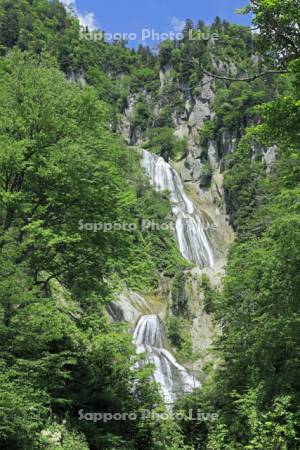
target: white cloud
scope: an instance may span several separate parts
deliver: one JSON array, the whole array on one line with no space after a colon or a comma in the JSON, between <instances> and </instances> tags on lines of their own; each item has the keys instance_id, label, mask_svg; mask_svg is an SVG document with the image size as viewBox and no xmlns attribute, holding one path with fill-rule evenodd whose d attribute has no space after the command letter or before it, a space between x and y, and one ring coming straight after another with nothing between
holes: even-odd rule
<instances>
[{"instance_id":1,"label":"white cloud","mask_svg":"<svg viewBox=\"0 0 300 450\"><path fill-rule=\"evenodd\" d=\"M73 0L61 0L61 4L62 2L65 6L70 7L75 6L75 1Z\"/></svg>"},{"instance_id":2,"label":"white cloud","mask_svg":"<svg viewBox=\"0 0 300 450\"><path fill-rule=\"evenodd\" d=\"M99 28L97 25L95 15L94 13L90 13L80 14L79 12L78 17L80 22L82 26L88 27L88 29L92 31Z\"/></svg>"},{"instance_id":3,"label":"white cloud","mask_svg":"<svg viewBox=\"0 0 300 450\"><path fill-rule=\"evenodd\" d=\"M88 28L91 32L92 31L99 28L95 16L95 14L90 12L86 12L82 13L78 11L75 0L60 0L66 7L73 11L77 16L79 20L81 25Z\"/></svg>"},{"instance_id":4,"label":"white cloud","mask_svg":"<svg viewBox=\"0 0 300 450\"><path fill-rule=\"evenodd\" d=\"M178 33L182 31L185 25L185 20L178 19L178 18L174 16L171 18L171 22L172 30L177 33Z\"/></svg>"}]
</instances>

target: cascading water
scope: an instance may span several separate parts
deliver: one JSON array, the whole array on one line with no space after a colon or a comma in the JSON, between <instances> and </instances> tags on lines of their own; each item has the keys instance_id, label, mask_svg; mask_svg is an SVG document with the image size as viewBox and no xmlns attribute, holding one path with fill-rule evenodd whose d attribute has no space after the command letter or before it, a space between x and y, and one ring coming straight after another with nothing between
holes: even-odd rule
<instances>
[{"instance_id":1,"label":"cascading water","mask_svg":"<svg viewBox=\"0 0 300 450\"><path fill-rule=\"evenodd\" d=\"M176 231L179 248L183 257L201 267L214 266L214 257L212 249L201 219L192 202L185 193L182 181L177 173L164 159L143 149L143 154L141 164L149 177L151 183L156 190L161 191L170 191L170 200L172 204L172 211L176 219Z\"/></svg>"},{"instance_id":2,"label":"cascading water","mask_svg":"<svg viewBox=\"0 0 300 450\"><path fill-rule=\"evenodd\" d=\"M201 267L212 267L214 263L214 255L200 216L197 212L192 201L188 197L185 192L182 180L174 169L162 158L143 150L143 154L141 164L149 178L152 185L158 191L169 191L172 210L176 220L176 232L179 248L183 257ZM148 359L154 366L154 380L160 384L165 402L169 404L173 403L179 393L187 393L202 385L187 370L178 363L172 354L163 348L163 334L158 316L152 314L141 316L135 329L134 340L138 353L145 353Z\"/></svg>"},{"instance_id":3,"label":"cascading water","mask_svg":"<svg viewBox=\"0 0 300 450\"><path fill-rule=\"evenodd\" d=\"M140 318L134 332L134 342L137 349L137 353L146 353L149 362L154 363L154 379L161 387L162 394L164 399L167 404L172 404L179 393L190 392L197 387L200 387L200 382L187 372L187 370L179 364L169 351L163 348L163 334L158 316L156 315L145 315Z\"/></svg>"}]
</instances>

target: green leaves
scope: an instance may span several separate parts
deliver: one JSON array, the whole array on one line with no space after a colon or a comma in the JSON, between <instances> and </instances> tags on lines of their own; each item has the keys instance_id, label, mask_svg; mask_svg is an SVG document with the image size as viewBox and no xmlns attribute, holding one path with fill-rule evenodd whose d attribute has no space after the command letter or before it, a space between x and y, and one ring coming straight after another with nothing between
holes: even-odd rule
<instances>
[{"instance_id":1,"label":"green leaves","mask_svg":"<svg viewBox=\"0 0 300 450\"><path fill-rule=\"evenodd\" d=\"M259 39L264 49L272 52L273 57L278 64L286 65L290 61L299 57L300 47L300 43L298 30L299 26L299 2L292 0L260 0L260 1L250 1L251 10L254 14L253 22L259 29Z\"/></svg>"},{"instance_id":2,"label":"green leaves","mask_svg":"<svg viewBox=\"0 0 300 450\"><path fill-rule=\"evenodd\" d=\"M127 285L146 289L158 283L159 271L173 272L184 264L177 249L175 239L169 231L143 232L139 229L140 221L156 218L162 223L170 216L169 200L153 190L142 174L137 155L125 147L110 131L109 107L99 99L92 87L82 89L66 80L63 74L48 62L17 51L0 60L0 95L2 100L0 108L0 133L3 144L0 151L0 333L2 348L0 353L5 379L3 383L6 394L2 397L13 413L0 432L0 446L8 449L51 448L54 437L62 436L56 443L58 448L86 448L84 440L70 429L79 429L77 411L84 406L89 411L138 411L152 408L161 402L157 387L151 381L152 368L134 370L135 353L128 330L108 323L104 316L103 306L111 297L111 283L115 289L121 278ZM148 441L150 432L149 450L159 434L162 449L181 441L181 435L171 420L166 430L156 421L143 423L139 420L128 427L102 425L94 428L82 423L82 428L90 444L107 446L112 442L132 443L132 439ZM130 233L113 227L110 232L93 232L79 224L123 223L137 225L136 230Z\"/></svg>"},{"instance_id":3,"label":"green leaves","mask_svg":"<svg viewBox=\"0 0 300 450\"><path fill-rule=\"evenodd\" d=\"M145 147L149 148L153 152L164 156L173 159L182 159L185 153L187 144L185 139L181 139L177 138L174 134L174 130L165 126L164 128L155 128L149 131L149 140Z\"/></svg>"},{"instance_id":4,"label":"green leaves","mask_svg":"<svg viewBox=\"0 0 300 450\"><path fill-rule=\"evenodd\" d=\"M26 448L39 449L39 432L49 413L49 399L46 393L41 390L34 389L26 382L19 384L10 379L12 372L6 369L1 364L0 389L0 439L1 445L8 449L12 449L17 447L22 448Z\"/></svg>"}]
</instances>

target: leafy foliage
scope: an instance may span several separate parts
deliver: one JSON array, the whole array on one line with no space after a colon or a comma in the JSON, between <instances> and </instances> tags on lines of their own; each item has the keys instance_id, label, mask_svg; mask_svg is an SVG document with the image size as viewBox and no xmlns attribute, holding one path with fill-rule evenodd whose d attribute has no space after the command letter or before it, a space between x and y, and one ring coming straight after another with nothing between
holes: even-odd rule
<instances>
[{"instance_id":1,"label":"leafy foliage","mask_svg":"<svg viewBox=\"0 0 300 450\"><path fill-rule=\"evenodd\" d=\"M185 139L179 139L174 135L174 131L170 128L155 128L149 131L149 140L146 144L146 147L154 153L159 154L167 159L182 159L186 151L186 146L187 144Z\"/></svg>"},{"instance_id":2,"label":"leafy foliage","mask_svg":"<svg viewBox=\"0 0 300 450\"><path fill-rule=\"evenodd\" d=\"M296 450L299 446L299 334L300 206L299 137L299 4L295 1L263 0L251 1L247 9L255 14L254 21L261 31L255 36L248 28L230 24L217 17L210 28L200 21L196 26L189 19L183 31L183 41L164 41L156 57L146 46L131 51L121 41L111 44L86 38L88 33L58 0L0 0L0 311L1 315L0 386L0 447L9 450L48 449L75 450L99 449L188 450L201 447L210 450ZM139 169L138 153L124 146L115 133L119 124L119 114L126 110L130 94L138 98L131 119L131 130L148 137L147 147L166 158L181 159L185 154L187 142L174 137L174 125L187 110L186 99L193 101L201 91L204 68L238 77L252 74L275 62L278 67L288 68L291 74L275 78L258 79L251 83L215 81L214 119L206 122L200 133L206 162L208 141L215 141L223 163L227 207L238 237L229 254L223 292L213 292L206 278L201 278L207 308L222 325L222 334L216 342L219 365L201 392L197 391L180 400L175 407L185 411L184 420L140 419L141 411L166 412L157 387L151 380L152 368L144 365L141 370L127 328L107 321L104 307L112 297L111 285L147 290L157 287L161 272L174 278L172 291L174 315L168 323L169 338L183 356L190 359L191 344L185 329L186 302L183 269L187 266L179 254L174 237L167 231L141 231L141 221L154 219L160 224L171 218L167 195L155 193ZM92 422L78 419L80 409L86 412L135 413L136 421ZM126 233L116 227L108 233L91 231L79 224L131 223L134 230ZM218 414L218 421L190 423L187 412L190 408ZM264 155L270 147L276 152L276 162L269 166ZM188 39L200 33L217 33L220 39ZM224 144L232 136L236 145L229 149ZM258 54L258 43L265 54ZM165 82L159 82L159 70Z\"/></svg>"}]
</instances>

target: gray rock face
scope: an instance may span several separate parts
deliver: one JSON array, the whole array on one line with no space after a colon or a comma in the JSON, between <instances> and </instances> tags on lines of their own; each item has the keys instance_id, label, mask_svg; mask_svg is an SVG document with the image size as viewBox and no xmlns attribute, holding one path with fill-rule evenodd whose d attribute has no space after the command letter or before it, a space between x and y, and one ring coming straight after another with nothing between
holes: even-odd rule
<instances>
[{"instance_id":1,"label":"gray rock face","mask_svg":"<svg viewBox=\"0 0 300 450\"><path fill-rule=\"evenodd\" d=\"M194 164L194 159L192 154L190 153L189 153L186 158L184 164L186 168L191 170L193 168Z\"/></svg>"},{"instance_id":2,"label":"gray rock face","mask_svg":"<svg viewBox=\"0 0 300 450\"><path fill-rule=\"evenodd\" d=\"M193 170L193 180L197 182L197 180L198 182L203 174L203 165L199 159L197 159L194 161Z\"/></svg>"},{"instance_id":3,"label":"gray rock face","mask_svg":"<svg viewBox=\"0 0 300 450\"><path fill-rule=\"evenodd\" d=\"M192 182L203 188L209 187L211 179L211 175L208 171L207 162L201 160L201 158L194 158L194 154L190 152L184 161L181 165L180 172L181 177L184 182Z\"/></svg>"},{"instance_id":4,"label":"gray rock face","mask_svg":"<svg viewBox=\"0 0 300 450\"><path fill-rule=\"evenodd\" d=\"M193 182L198 183L200 187L208 187L210 183L211 179L211 175L207 174L207 172L205 169L205 165L198 159L197 158L194 162L192 175L193 181Z\"/></svg>"},{"instance_id":5,"label":"gray rock face","mask_svg":"<svg viewBox=\"0 0 300 450\"><path fill-rule=\"evenodd\" d=\"M212 103L213 100L215 95L211 87L211 82L212 80L210 76L204 75L202 79L201 86L201 91L200 96L202 100L205 100L209 102L210 103Z\"/></svg>"},{"instance_id":6,"label":"gray rock face","mask_svg":"<svg viewBox=\"0 0 300 450\"><path fill-rule=\"evenodd\" d=\"M274 164L276 160L277 154L276 156L277 151L277 147L275 146L268 148L265 152L264 151L263 158L267 166L267 173L268 175L271 171Z\"/></svg>"},{"instance_id":7,"label":"gray rock face","mask_svg":"<svg viewBox=\"0 0 300 450\"><path fill-rule=\"evenodd\" d=\"M128 97L127 101L128 105L124 113L123 119L122 120L119 126L119 130L124 140L127 144L131 144L131 126L130 117L134 111L135 106L137 101L137 97L136 95L132 95Z\"/></svg>"},{"instance_id":8,"label":"gray rock face","mask_svg":"<svg viewBox=\"0 0 300 450\"><path fill-rule=\"evenodd\" d=\"M238 72L237 67L231 61L230 63L212 58L212 64L215 71L221 73L233 76L236 76Z\"/></svg>"},{"instance_id":9,"label":"gray rock face","mask_svg":"<svg viewBox=\"0 0 300 450\"><path fill-rule=\"evenodd\" d=\"M267 149L261 148L263 147L259 144L255 144L255 142L252 146L252 155L251 157L252 161L256 160L260 160L264 161L267 167L266 169L266 173L269 174L270 173L275 162L277 157L277 147L275 146L270 147Z\"/></svg>"},{"instance_id":10,"label":"gray rock face","mask_svg":"<svg viewBox=\"0 0 300 450\"><path fill-rule=\"evenodd\" d=\"M233 153L235 150L237 139L236 132L235 132L232 134L230 134L226 131L225 130L222 134L221 139L222 153L223 155L231 153Z\"/></svg>"},{"instance_id":11,"label":"gray rock face","mask_svg":"<svg viewBox=\"0 0 300 450\"><path fill-rule=\"evenodd\" d=\"M219 164L219 159L217 146L215 142L211 141L210 141L208 149L208 159L211 167L213 171L217 169Z\"/></svg>"},{"instance_id":12,"label":"gray rock face","mask_svg":"<svg viewBox=\"0 0 300 450\"><path fill-rule=\"evenodd\" d=\"M207 149L199 145L193 144L190 148L190 152L194 159L198 159L202 157L207 153Z\"/></svg>"},{"instance_id":13,"label":"gray rock face","mask_svg":"<svg viewBox=\"0 0 300 450\"><path fill-rule=\"evenodd\" d=\"M109 303L106 308L109 315L114 321L119 322L125 322L129 323L133 328L142 314L151 314L152 312L151 307L147 301L137 293L125 289L114 302Z\"/></svg>"},{"instance_id":14,"label":"gray rock face","mask_svg":"<svg viewBox=\"0 0 300 450\"><path fill-rule=\"evenodd\" d=\"M180 173L181 177L184 182L188 182L193 181L193 177L192 174L191 169L190 169L184 165L182 165Z\"/></svg>"},{"instance_id":15,"label":"gray rock face","mask_svg":"<svg viewBox=\"0 0 300 450\"><path fill-rule=\"evenodd\" d=\"M176 129L175 130L174 135L178 137L180 139L184 138L188 139L189 135L189 129L187 123L187 121L183 122L181 122L177 121L175 124Z\"/></svg>"},{"instance_id":16,"label":"gray rock face","mask_svg":"<svg viewBox=\"0 0 300 450\"><path fill-rule=\"evenodd\" d=\"M143 134L140 128L141 127L138 127L134 129L132 133L132 129L130 127L130 144L138 145L142 145L143 143Z\"/></svg>"},{"instance_id":17,"label":"gray rock face","mask_svg":"<svg viewBox=\"0 0 300 450\"><path fill-rule=\"evenodd\" d=\"M211 78L206 75L204 75L200 85L196 89L196 94L197 96L195 101L193 104L189 99L186 103L187 111L190 113L188 123L189 127L194 128L199 128L203 125L205 121L211 119L212 110L211 106L214 98L214 93L211 87Z\"/></svg>"},{"instance_id":18,"label":"gray rock face","mask_svg":"<svg viewBox=\"0 0 300 450\"><path fill-rule=\"evenodd\" d=\"M190 115L188 123L190 127L195 127L199 128L203 125L206 120L210 119L211 113L211 112L210 106L207 100L205 100L197 98L193 109Z\"/></svg>"},{"instance_id":19,"label":"gray rock face","mask_svg":"<svg viewBox=\"0 0 300 450\"><path fill-rule=\"evenodd\" d=\"M127 144L130 144L130 132L131 128L129 119L127 117L123 117L122 121L119 126L119 131L122 137Z\"/></svg>"}]
</instances>

